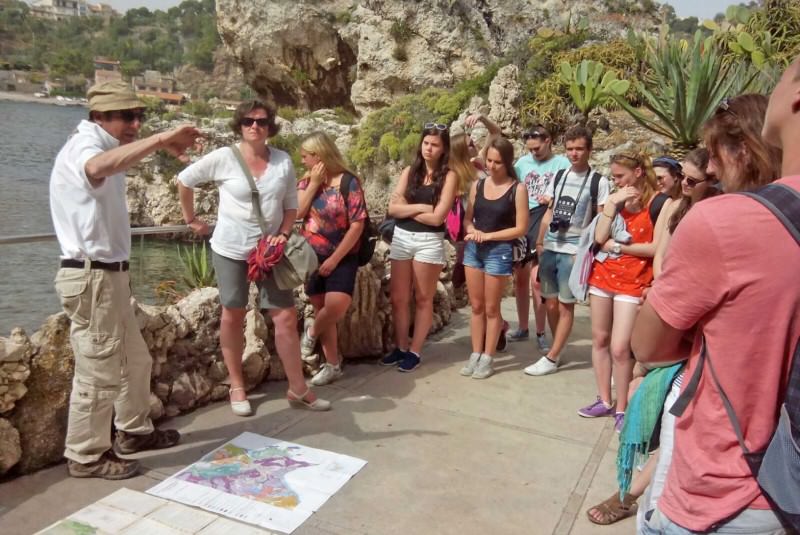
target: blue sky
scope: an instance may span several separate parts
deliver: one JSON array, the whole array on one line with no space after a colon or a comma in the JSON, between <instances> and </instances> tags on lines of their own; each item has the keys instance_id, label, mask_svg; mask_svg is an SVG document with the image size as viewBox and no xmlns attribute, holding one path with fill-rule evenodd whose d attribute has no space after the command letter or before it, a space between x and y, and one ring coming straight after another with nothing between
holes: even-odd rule
<instances>
[{"instance_id":1,"label":"blue sky","mask_svg":"<svg viewBox=\"0 0 800 535\"><path fill-rule=\"evenodd\" d=\"M695 16L702 20L709 18L713 18L717 13L724 12L728 5L739 2L728 0L671 0L667 2L673 5L679 17ZM179 4L181 0L92 0L110 4L117 10L122 11L134 7L146 7L151 10L158 9L165 9Z\"/></svg>"}]
</instances>

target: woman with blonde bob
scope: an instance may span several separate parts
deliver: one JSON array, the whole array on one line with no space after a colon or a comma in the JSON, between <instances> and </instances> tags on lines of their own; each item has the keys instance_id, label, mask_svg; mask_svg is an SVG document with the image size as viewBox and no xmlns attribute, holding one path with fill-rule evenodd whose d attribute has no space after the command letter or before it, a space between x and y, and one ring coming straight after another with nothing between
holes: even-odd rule
<instances>
[{"instance_id":1,"label":"woman with blonde bob","mask_svg":"<svg viewBox=\"0 0 800 535\"><path fill-rule=\"evenodd\" d=\"M337 322L344 317L352 299L358 267L357 254L367 215L365 199L359 180L349 169L340 152L330 137L322 132L313 132L301 142L301 158L307 171L298 184L298 218L303 220L301 232L317 254L320 268L310 277L305 288L315 312L315 320L304 328L300 351L305 360L313 356L317 341L321 340L326 361L310 381L317 386L328 384L342 376L341 361L338 351Z\"/></svg>"},{"instance_id":2,"label":"woman with blonde bob","mask_svg":"<svg viewBox=\"0 0 800 535\"><path fill-rule=\"evenodd\" d=\"M612 156L610 169L617 191L609 196L597 220L594 237L598 248L609 255L604 261L594 260L589 281L592 334L592 361L599 395L596 400L577 412L582 417L614 416L616 432L621 431L628 400L628 387L632 378L633 364L630 343L634 321L645 289L653 280L653 262L659 235L650 213L650 205L657 192L656 178L650 158L645 154L618 153ZM612 237L612 227L620 228L620 223L631 237L624 243L616 242ZM614 380L616 387L616 410L612 402L611 391L612 359Z\"/></svg>"}]
</instances>

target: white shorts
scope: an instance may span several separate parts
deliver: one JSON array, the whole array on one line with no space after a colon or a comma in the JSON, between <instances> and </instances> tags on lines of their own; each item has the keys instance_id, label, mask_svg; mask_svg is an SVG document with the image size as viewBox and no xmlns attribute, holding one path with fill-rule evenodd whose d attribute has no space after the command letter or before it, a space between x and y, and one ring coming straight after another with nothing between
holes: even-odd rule
<instances>
[{"instance_id":1,"label":"white shorts","mask_svg":"<svg viewBox=\"0 0 800 535\"><path fill-rule=\"evenodd\" d=\"M444 265L446 263L443 240L444 236L444 232L410 232L398 227L395 227L392 239L389 256L390 260L415 260L419 262Z\"/></svg>"},{"instance_id":2,"label":"white shorts","mask_svg":"<svg viewBox=\"0 0 800 535\"><path fill-rule=\"evenodd\" d=\"M605 290L592 286L590 286L589 291L589 295L594 295L600 297L609 298L616 302L623 302L630 303L638 305L642 302L641 298L625 294L609 292Z\"/></svg>"}]
</instances>

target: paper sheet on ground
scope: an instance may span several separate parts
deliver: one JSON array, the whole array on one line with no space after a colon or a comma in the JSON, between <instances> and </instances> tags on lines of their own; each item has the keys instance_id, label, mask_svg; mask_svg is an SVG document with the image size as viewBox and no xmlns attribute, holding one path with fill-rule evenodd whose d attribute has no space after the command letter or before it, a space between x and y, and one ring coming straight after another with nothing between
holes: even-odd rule
<instances>
[{"instance_id":1,"label":"paper sheet on ground","mask_svg":"<svg viewBox=\"0 0 800 535\"><path fill-rule=\"evenodd\" d=\"M287 533L291 533L307 519L366 464L365 460L245 432L146 492L153 495L195 506L238 520Z\"/></svg>"},{"instance_id":2,"label":"paper sheet on ground","mask_svg":"<svg viewBox=\"0 0 800 535\"><path fill-rule=\"evenodd\" d=\"M215 535L235 533L237 535L269 535L274 532L259 529L173 502L128 489L120 489L114 493L84 508L41 531L37 535L184 535L192 534L201 535Z\"/></svg>"}]
</instances>

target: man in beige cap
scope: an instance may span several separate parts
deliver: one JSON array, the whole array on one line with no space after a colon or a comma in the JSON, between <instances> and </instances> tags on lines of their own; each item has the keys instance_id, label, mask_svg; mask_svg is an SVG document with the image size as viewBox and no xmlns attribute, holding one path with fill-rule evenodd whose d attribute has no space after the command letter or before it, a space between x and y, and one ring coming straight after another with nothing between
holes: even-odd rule
<instances>
[{"instance_id":1,"label":"man in beige cap","mask_svg":"<svg viewBox=\"0 0 800 535\"><path fill-rule=\"evenodd\" d=\"M55 286L63 307L71 321L70 339L75 359L75 369L69 411L65 451L70 475L77 477L98 477L106 479L122 479L134 476L139 470L138 461L118 458L115 453L129 454L144 450L166 448L176 444L180 436L176 430L156 430L149 416L150 375L152 360L141 334L132 308L128 267L131 239L129 218L126 201L126 171L151 153L162 149L180 158L201 133L194 126L186 125L136 141L144 117L144 106L126 82L99 83L89 90L90 119L82 121L56 157L50 183L50 203L52 218L62 253ZM112 448L110 435L112 415L117 432Z\"/></svg>"}]
</instances>

